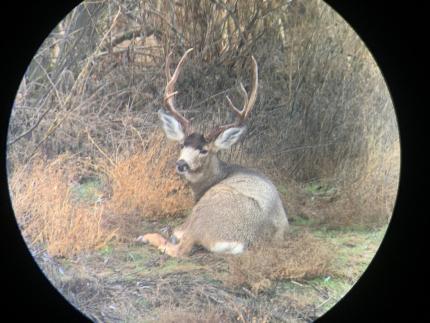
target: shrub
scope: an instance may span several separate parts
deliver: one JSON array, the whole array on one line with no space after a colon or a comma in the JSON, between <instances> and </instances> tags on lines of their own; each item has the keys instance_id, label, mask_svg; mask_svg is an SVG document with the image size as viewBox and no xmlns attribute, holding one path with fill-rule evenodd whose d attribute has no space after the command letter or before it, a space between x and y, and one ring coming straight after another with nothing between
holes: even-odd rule
<instances>
[{"instance_id":1,"label":"shrub","mask_svg":"<svg viewBox=\"0 0 430 323\"><path fill-rule=\"evenodd\" d=\"M15 213L23 234L29 245L40 243L45 246L48 253L54 256L70 256L84 250L88 250L104 246L109 240L115 236L115 230L107 229L102 226L105 215L104 206L98 203L91 205L77 202L73 198L72 189L75 178L80 171L75 156L64 154L54 159L47 161L36 156L29 164L19 166L10 178L10 186L11 198Z\"/></svg>"},{"instance_id":2,"label":"shrub","mask_svg":"<svg viewBox=\"0 0 430 323\"><path fill-rule=\"evenodd\" d=\"M160 217L177 215L183 213L192 206L192 199L190 193L186 188L184 183L175 172L175 160L177 153L177 146L165 140L164 135L159 131L149 139L144 151L122 158L115 163L106 165L105 170L110 179L112 194L109 204L111 211L117 214L138 214L144 217Z\"/></svg>"}]
</instances>

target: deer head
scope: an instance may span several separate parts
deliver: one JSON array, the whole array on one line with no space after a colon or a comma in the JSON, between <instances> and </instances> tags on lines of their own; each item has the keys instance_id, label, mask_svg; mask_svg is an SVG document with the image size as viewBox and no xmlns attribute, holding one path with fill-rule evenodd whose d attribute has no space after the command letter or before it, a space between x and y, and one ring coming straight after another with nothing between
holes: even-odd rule
<instances>
[{"instance_id":1,"label":"deer head","mask_svg":"<svg viewBox=\"0 0 430 323\"><path fill-rule=\"evenodd\" d=\"M206 168L206 166L219 150L228 149L237 142L246 129L245 122L249 116L256 100L258 83L258 69L256 60L252 57L252 66L253 74L251 94L249 96L243 85L240 82L240 88L244 99L244 103L242 109L238 109L232 102L228 96L226 97L229 106L234 112L236 116L236 121L232 123L214 127L205 134L194 132L191 126L191 122L178 112L175 106L175 96L178 92L175 89L175 84L178 78L183 65L188 55L194 49L190 48L183 54L172 76L170 69L170 62L171 52L166 59L165 72L167 81L164 97L164 104L169 114L160 109L159 116L162 122L164 132L168 138L177 142L181 145L181 150L180 155L176 163L176 169L178 173L185 176L189 181L194 182L198 180L199 176Z\"/></svg>"}]
</instances>

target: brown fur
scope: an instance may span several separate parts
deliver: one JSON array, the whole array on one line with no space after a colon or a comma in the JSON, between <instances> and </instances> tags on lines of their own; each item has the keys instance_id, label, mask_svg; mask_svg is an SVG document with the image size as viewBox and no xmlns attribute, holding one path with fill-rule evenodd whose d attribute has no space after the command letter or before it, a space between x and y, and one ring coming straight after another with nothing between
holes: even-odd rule
<instances>
[{"instance_id":1,"label":"brown fur","mask_svg":"<svg viewBox=\"0 0 430 323\"><path fill-rule=\"evenodd\" d=\"M187 137L184 142L184 146L188 146L199 150L202 150L205 145L209 143L205 140L204 136L198 133L192 133L191 135L187 136Z\"/></svg>"},{"instance_id":2,"label":"brown fur","mask_svg":"<svg viewBox=\"0 0 430 323\"><path fill-rule=\"evenodd\" d=\"M219 159L213 143L206 143L202 135L192 134L185 139L184 146L191 146L196 149L208 149L209 153L199 161L201 165L198 171L198 180L190 183L196 202L191 214L183 224L174 231L174 236L180 242L176 245L157 234L147 234L138 239L147 242L157 247L171 256L182 256L187 255L195 244L201 245L209 250L218 250L222 244L232 243L232 253L241 253L241 246L245 249L249 246L259 241L282 240L285 232L288 227L288 221L278 193L275 187L268 178L257 172L238 165L227 164Z\"/></svg>"}]
</instances>

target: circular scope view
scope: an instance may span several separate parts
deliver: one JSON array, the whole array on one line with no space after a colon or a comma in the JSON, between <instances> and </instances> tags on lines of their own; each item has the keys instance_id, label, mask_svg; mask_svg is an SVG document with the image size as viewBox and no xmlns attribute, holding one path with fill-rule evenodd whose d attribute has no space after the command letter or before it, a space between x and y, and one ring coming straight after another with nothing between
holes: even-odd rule
<instances>
[{"instance_id":1,"label":"circular scope view","mask_svg":"<svg viewBox=\"0 0 430 323\"><path fill-rule=\"evenodd\" d=\"M94 322L312 322L323 315L345 296L365 271L382 242L393 211L399 183L400 147L396 116L385 81L373 57L357 34L333 9L320 0L205 0L141 0L119 1L98 0L82 2L55 27L34 56L19 87L11 114L7 142L7 170L11 201L24 240L43 273L73 306Z\"/></svg>"}]
</instances>

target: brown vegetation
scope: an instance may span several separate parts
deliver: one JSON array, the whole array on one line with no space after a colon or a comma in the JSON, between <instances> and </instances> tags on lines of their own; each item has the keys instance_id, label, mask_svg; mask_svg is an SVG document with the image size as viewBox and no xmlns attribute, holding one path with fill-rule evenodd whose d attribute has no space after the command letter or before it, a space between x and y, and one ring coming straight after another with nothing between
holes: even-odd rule
<instances>
[{"instance_id":1,"label":"brown vegetation","mask_svg":"<svg viewBox=\"0 0 430 323\"><path fill-rule=\"evenodd\" d=\"M241 94L237 90L237 80L249 80L249 57L252 53L260 66L259 93L246 137L226 158L258 168L282 185L291 180L303 185L310 182L327 182L336 187L338 206L327 209L326 222L338 225L383 223L391 214L398 182L398 156L387 163L399 146L396 121L390 97L382 76L370 54L353 30L335 13L320 1L258 1L251 5L246 1L154 1L143 2L96 1L77 7L46 40L30 65L19 89L9 128L8 167L11 173L19 161L25 161L38 152L49 159L66 152L94 159L107 157L117 163L116 183L112 183L119 202L114 203L121 213L141 200L136 184L125 184L126 172L136 174L132 178L144 180L138 170L126 165L128 157L140 151L157 126L156 112L161 106L165 79L162 68L167 54L173 50L173 62L188 48L193 47L194 51L178 82L178 104L196 124L214 125L228 121L226 93L235 104ZM159 210L148 206L149 213L174 212L173 197ZM118 187L125 187L125 192L119 192ZM376 210L365 209L377 205ZM290 198L289 204L297 203Z\"/></svg>"},{"instance_id":2,"label":"brown vegetation","mask_svg":"<svg viewBox=\"0 0 430 323\"><path fill-rule=\"evenodd\" d=\"M259 92L245 138L222 158L258 169L273 179L279 188L293 227L301 221L327 227L360 226L374 228L387 224L393 210L399 178L400 150L396 119L388 91L378 67L357 35L340 17L321 1L246 0L120 1L97 0L83 3L62 21L42 45L27 70L17 94L9 126L7 156L10 192L18 223L30 248L41 250L36 256L58 283L58 287L79 307L100 321L137 320L155 311L155 320L163 322L180 321L200 322L221 321L264 322L271 320L310 321L316 317L316 303L285 292L281 284L289 280L299 281L300 288L323 304L333 296L305 284L303 280L342 273L352 281L362 272L377 247L375 241L369 250L356 249L359 266L349 271L351 245L368 244L367 240L341 241L342 253L322 239L300 228L290 234L281 246L259 246L236 258L196 253L188 260L175 260L171 263L148 247L130 244L135 236L165 226L164 219L169 216L169 224L180 221L192 204L188 189L173 171L178 148L167 141L158 129L157 110L161 107L165 80L163 65L166 55L172 50L174 62L190 47L194 50L178 81L177 105L195 125L211 126L231 120L225 95L239 103L238 81L249 80L249 56L254 54L259 66ZM62 275L52 256L70 257L103 247L108 254L112 238L126 250L104 257L101 251L70 266L69 276ZM336 259L342 268L332 269L333 257L340 255L349 260ZM86 191L95 182L100 183Z\"/></svg>"},{"instance_id":3,"label":"brown vegetation","mask_svg":"<svg viewBox=\"0 0 430 323\"><path fill-rule=\"evenodd\" d=\"M389 222L396 199L399 180L400 166L400 147L398 143L385 147L377 147L369 151L365 156L361 156L360 162L347 160L344 167L339 173L337 177L322 178L315 181L302 183L297 181L289 181L284 184L284 190L281 195L293 221L299 218L308 220L314 224L334 228L350 227L369 228L377 228L385 225Z\"/></svg>"},{"instance_id":4,"label":"brown vegetation","mask_svg":"<svg viewBox=\"0 0 430 323\"><path fill-rule=\"evenodd\" d=\"M144 218L175 216L181 215L192 206L192 200L188 190L184 188L184 184L174 172L174 145L167 143L159 132L150 138L142 151L116 161L103 159L91 161L68 154L63 154L53 159L45 160L39 156L34 157L30 162L17 168L10 178L11 196L16 216L25 236L30 243L45 243L49 254L63 256L76 254L80 251L103 247L112 237L131 239L130 234L137 233L132 227ZM86 192L84 196L75 196L90 176L102 176L103 182L100 188L92 192Z\"/></svg>"},{"instance_id":5,"label":"brown vegetation","mask_svg":"<svg viewBox=\"0 0 430 323\"><path fill-rule=\"evenodd\" d=\"M330 261L333 256L333 252L327 242L317 238L308 232L300 230L298 231L289 233L287 238L282 244L274 246L261 246L255 247L238 256L227 258L229 269L229 275L223 279L225 282L234 286L241 285L249 286L253 292L257 293L262 290L270 288L274 280L287 279L299 280L310 279L330 274Z\"/></svg>"},{"instance_id":6,"label":"brown vegetation","mask_svg":"<svg viewBox=\"0 0 430 323\"><path fill-rule=\"evenodd\" d=\"M31 163L24 166L14 173L10 180L11 197L15 213L23 234L30 246L40 243L44 243L49 254L59 256L70 256L83 251L98 248L115 236L115 229L109 230L103 227L102 223L105 217L105 210L103 205L96 203L89 205L75 202L73 198L72 189L74 178L82 170L77 167L76 156L66 154L48 162L37 156Z\"/></svg>"},{"instance_id":7,"label":"brown vegetation","mask_svg":"<svg viewBox=\"0 0 430 323\"><path fill-rule=\"evenodd\" d=\"M178 149L175 145L166 141L162 132L158 132L150 137L144 151L138 152L124 158L121 158L113 164L106 164L105 171L109 177L112 190L112 194L109 204L110 210L118 216L134 214L138 214L143 217L154 217L177 216L182 214L192 206L193 201L190 193L183 182L175 172L175 159Z\"/></svg>"},{"instance_id":8,"label":"brown vegetation","mask_svg":"<svg viewBox=\"0 0 430 323\"><path fill-rule=\"evenodd\" d=\"M170 323L182 322L197 323L203 323L224 322L228 321L228 317L225 315L223 315L214 309L207 308L203 310L202 309L198 310L197 309L189 310L188 311L181 308L169 307L165 306L157 310L159 314L157 318L153 320L149 320L149 322Z\"/></svg>"}]
</instances>

